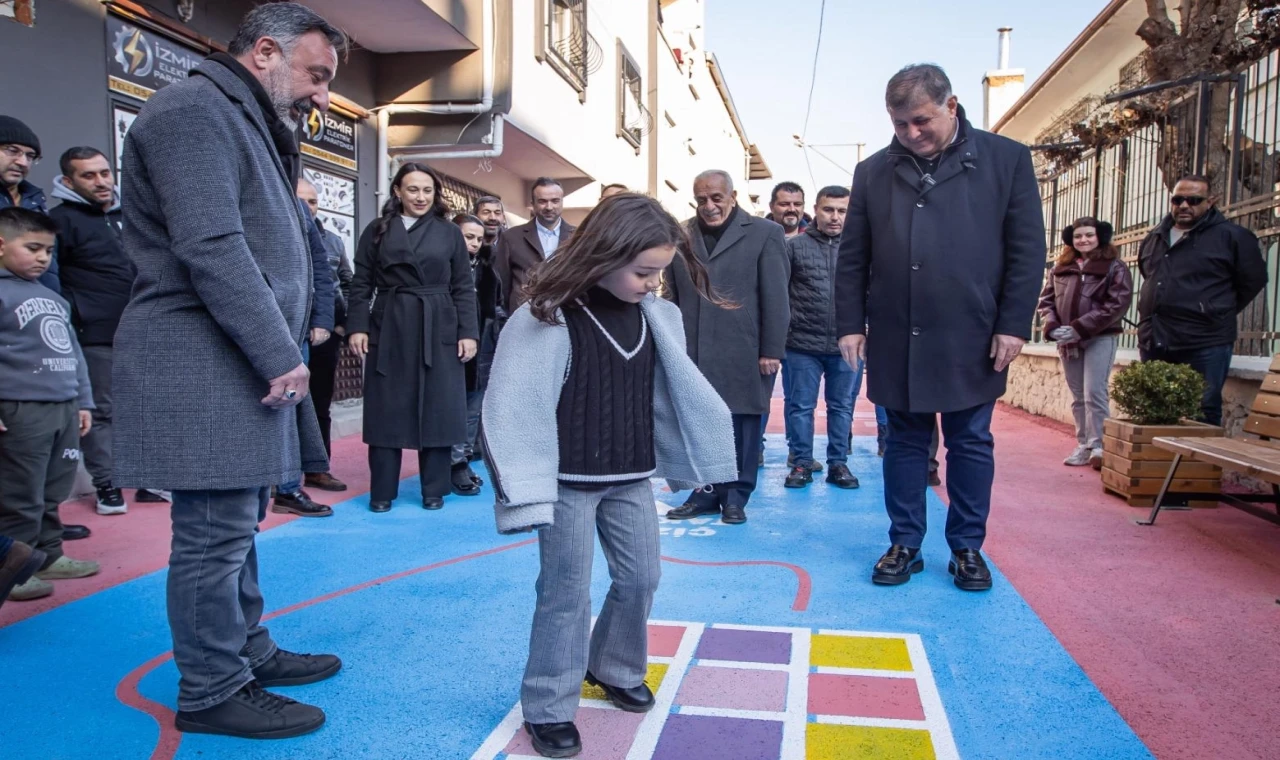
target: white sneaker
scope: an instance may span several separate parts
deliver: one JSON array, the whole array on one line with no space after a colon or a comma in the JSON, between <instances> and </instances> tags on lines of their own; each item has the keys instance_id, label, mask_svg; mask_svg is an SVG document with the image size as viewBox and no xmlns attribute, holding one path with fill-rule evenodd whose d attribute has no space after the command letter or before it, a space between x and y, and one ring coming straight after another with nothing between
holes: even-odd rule
<instances>
[{"instance_id":1,"label":"white sneaker","mask_svg":"<svg viewBox=\"0 0 1280 760\"><path fill-rule=\"evenodd\" d=\"M1064 464L1068 466L1086 466L1090 465L1091 452L1090 448L1084 445L1078 445L1070 456L1064 460Z\"/></svg>"},{"instance_id":2,"label":"white sneaker","mask_svg":"<svg viewBox=\"0 0 1280 760\"><path fill-rule=\"evenodd\" d=\"M114 515L127 513L127 505L120 490L112 487L109 486L97 489L97 514L102 515Z\"/></svg>"},{"instance_id":3,"label":"white sneaker","mask_svg":"<svg viewBox=\"0 0 1280 760\"><path fill-rule=\"evenodd\" d=\"M1090 457L1090 465L1095 470L1101 470L1103 463L1103 448L1095 448L1091 450Z\"/></svg>"}]
</instances>

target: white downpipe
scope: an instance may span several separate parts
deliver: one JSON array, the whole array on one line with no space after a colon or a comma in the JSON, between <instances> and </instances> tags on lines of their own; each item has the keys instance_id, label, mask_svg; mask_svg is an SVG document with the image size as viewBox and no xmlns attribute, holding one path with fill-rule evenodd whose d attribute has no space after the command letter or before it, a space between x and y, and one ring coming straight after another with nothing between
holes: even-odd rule
<instances>
[{"instance_id":1,"label":"white downpipe","mask_svg":"<svg viewBox=\"0 0 1280 760\"><path fill-rule=\"evenodd\" d=\"M505 120L502 114L494 114L490 136L490 147L484 148L456 150L432 151L434 147L452 148L457 146L448 145L440 146L413 146L406 148L407 152L399 152L393 157L397 166L410 161L428 161L444 159L465 158L495 158L502 155L504 147L504 130Z\"/></svg>"},{"instance_id":2,"label":"white downpipe","mask_svg":"<svg viewBox=\"0 0 1280 760\"><path fill-rule=\"evenodd\" d=\"M377 155L378 161L375 193L376 201L376 213L380 215L389 190L390 176L390 160L388 142L389 121L390 113L384 110L377 112Z\"/></svg>"}]
</instances>

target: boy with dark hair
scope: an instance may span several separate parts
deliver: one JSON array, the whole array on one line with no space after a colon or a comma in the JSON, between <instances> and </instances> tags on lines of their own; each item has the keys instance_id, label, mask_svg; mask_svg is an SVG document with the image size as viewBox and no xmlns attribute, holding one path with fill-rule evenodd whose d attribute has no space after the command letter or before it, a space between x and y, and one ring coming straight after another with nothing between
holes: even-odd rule
<instances>
[{"instance_id":1,"label":"boy with dark hair","mask_svg":"<svg viewBox=\"0 0 1280 760\"><path fill-rule=\"evenodd\" d=\"M90 410L94 408L85 360L70 324L70 310L64 299L36 281L51 265L57 232L57 225L43 213L12 207L0 210L0 341L6 348L0 355L0 532L44 553L47 559L31 578L8 593L11 600L27 600L48 596L53 590L50 580L88 577L100 571L97 563L70 559L62 553L63 527L58 515L59 504L69 496L80 458L80 437L91 429Z\"/></svg>"}]
</instances>

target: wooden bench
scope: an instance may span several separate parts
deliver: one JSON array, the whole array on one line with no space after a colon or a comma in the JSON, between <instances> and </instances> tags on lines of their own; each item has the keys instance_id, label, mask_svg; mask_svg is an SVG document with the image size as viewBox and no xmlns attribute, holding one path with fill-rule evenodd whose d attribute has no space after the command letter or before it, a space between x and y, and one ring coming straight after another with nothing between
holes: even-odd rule
<instances>
[{"instance_id":1,"label":"wooden bench","mask_svg":"<svg viewBox=\"0 0 1280 760\"><path fill-rule=\"evenodd\" d=\"M1142 525L1152 525L1162 509L1176 509L1164 504L1178 467L1185 460L1209 464L1240 472L1271 484L1272 494L1219 494L1215 499L1272 522L1280 524L1280 443L1272 443L1280 438L1280 353L1273 357L1266 377L1251 407L1242 432L1257 436L1257 440L1243 439L1189 437L1155 437L1152 443L1158 448L1173 453L1174 457L1147 520L1137 522ZM1260 507L1258 503L1270 503L1271 509Z\"/></svg>"}]
</instances>

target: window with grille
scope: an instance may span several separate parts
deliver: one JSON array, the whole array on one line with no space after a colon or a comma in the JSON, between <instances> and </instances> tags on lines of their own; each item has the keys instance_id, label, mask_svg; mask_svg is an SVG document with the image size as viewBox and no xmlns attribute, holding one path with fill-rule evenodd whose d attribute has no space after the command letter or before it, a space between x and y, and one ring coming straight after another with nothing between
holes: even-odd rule
<instances>
[{"instance_id":1,"label":"window with grille","mask_svg":"<svg viewBox=\"0 0 1280 760\"><path fill-rule=\"evenodd\" d=\"M34 0L0 0L0 17L9 18L20 23L30 26L34 26Z\"/></svg>"},{"instance_id":2,"label":"window with grille","mask_svg":"<svg viewBox=\"0 0 1280 760\"><path fill-rule=\"evenodd\" d=\"M647 120L646 116L648 112L643 105L643 89L641 73L637 64L619 40L618 45L619 80L618 97L618 134L638 149L642 138L649 130L645 128Z\"/></svg>"},{"instance_id":3,"label":"window with grille","mask_svg":"<svg viewBox=\"0 0 1280 760\"><path fill-rule=\"evenodd\" d=\"M587 0L543 0L545 36L543 46L546 58L561 75L580 92L585 91L589 70L590 44L587 29Z\"/></svg>"}]
</instances>

